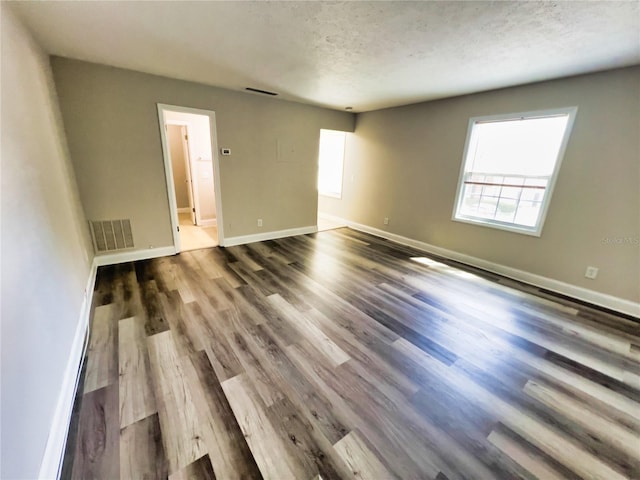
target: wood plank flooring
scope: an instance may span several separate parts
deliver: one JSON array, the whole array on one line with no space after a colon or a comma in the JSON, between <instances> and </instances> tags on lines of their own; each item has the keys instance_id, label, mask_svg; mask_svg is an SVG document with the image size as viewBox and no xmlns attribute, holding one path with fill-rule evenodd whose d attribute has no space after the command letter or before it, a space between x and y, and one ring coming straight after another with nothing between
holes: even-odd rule
<instances>
[{"instance_id":1,"label":"wood plank flooring","mask_svg":"<svg viewBox=\"0 0 640 480\"><path fill-rule=\"evenodd\" d=\"M640 473L640 324L637 320L599 311L499 277L428 256L416 250L346 228L314 234L234 247L186 252L176 256L99 268L83 388L79 397L64 475L76 479L372 479L639 479Z\"/></svg>"}]
</instances>

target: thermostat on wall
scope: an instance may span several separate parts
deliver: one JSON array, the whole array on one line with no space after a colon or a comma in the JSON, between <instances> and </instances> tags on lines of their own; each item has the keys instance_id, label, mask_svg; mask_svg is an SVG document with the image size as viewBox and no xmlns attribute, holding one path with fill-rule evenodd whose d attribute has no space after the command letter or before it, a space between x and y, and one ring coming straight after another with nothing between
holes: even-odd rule
<instances>
[{"instance_id":1,"label":"thermostat on wall","mask_svg":"<svg viewBox=\"0 0 640 480\"><path fill-rule=\"evenodd\" d=\"M231 155L231 152L230 148L221 148L221 154L226 156Z\"/></svg>"}]
</instances>

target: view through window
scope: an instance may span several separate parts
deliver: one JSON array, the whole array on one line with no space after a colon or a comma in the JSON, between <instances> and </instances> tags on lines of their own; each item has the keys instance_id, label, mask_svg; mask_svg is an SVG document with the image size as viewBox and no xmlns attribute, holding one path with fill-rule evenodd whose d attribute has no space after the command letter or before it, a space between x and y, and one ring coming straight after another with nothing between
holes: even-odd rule
<instances>
[{"instance_id":1,"label":"view through window","mask_svg":"<svg viewBox=\"0 0 640 480\"><path fill-rule=\"evenodd\" d=\"M498 117L471 118L453 219L540 236L548 204L577 108L567 108L546 112L536 112Z\"/></svg>"}]
</instances>

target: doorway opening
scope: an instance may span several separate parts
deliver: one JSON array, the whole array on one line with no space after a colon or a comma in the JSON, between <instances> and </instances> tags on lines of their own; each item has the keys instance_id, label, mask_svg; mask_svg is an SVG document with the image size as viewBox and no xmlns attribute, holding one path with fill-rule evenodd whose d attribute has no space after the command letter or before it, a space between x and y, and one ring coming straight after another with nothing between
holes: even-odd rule
<instances>
[{"instance_id":1,"label":"doorway opening","mask_svg":"<svg viewBox=\"0 0 640 480\"><path fill-rule=\"evenodd\" d=\"M197 109L159 104L158 111L161 128L161 134L173 235L176 252L214 247L223 244L222 216L216 134L215 112Z\"/></svg>"},{"instance_id":2,"label":"doorway opening","mask_svg":"<svg viewBox=\"0 0 640 480\"><path fill-rule=\"evenodd\" d=\"M318 231L330 230L346 226L342 220L330 214L332 207L339 206L342 200L345 146L346 138L346 132L333 130L321 129L319 141L318 176L318 214L317 223Z\"/></svg>"}]
</instances>

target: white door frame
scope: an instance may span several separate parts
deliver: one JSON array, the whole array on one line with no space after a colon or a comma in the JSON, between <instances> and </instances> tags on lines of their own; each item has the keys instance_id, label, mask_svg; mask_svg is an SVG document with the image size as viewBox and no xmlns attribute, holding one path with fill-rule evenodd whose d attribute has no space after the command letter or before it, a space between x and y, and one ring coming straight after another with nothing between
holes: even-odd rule
<instances>
[{"instance_id":1,"label":"white door frame","mask_svg":"<svg viewBox=\"0 0 640 480\"><path fill-rule=\"evenodd\" d=\"M168 201L169 201L170 216L172 231L176 253L180 252L179 221L171 161L169 151L168 140L164 126L165 122L164 113L165 110L177 112L209 116L214 186L216 202L216 211L218 238L218 242L219 246L224 246L224 229L219 158L217 143L217 133L215 115L215 111L172 105L158 103L157 108L160 127L161 141L165 171Z\"/></svg>"}]
</instances>

